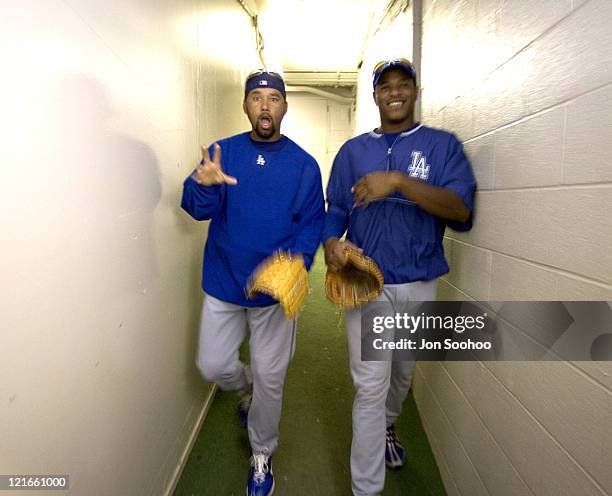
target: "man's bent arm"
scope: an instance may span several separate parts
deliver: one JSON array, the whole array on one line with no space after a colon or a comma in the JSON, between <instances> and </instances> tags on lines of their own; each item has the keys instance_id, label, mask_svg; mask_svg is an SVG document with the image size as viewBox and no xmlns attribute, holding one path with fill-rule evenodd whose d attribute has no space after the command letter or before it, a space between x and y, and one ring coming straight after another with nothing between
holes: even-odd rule
<instances>
[{"instance_id":1,"label":"man's bent arm","mask_svg":"<svg viewBox=\"0 0 612 496\"><path fill-rule=\"evenodd\" d=\"M406 197L416 202L419 207L431 214L444 219L461 222L466 222L470 216L470 210L456 193L450 189L441 187L433 186L423 181L413 178L402 172L393 172L393 180L397 189Z\"/></svg>"}]
</instances>

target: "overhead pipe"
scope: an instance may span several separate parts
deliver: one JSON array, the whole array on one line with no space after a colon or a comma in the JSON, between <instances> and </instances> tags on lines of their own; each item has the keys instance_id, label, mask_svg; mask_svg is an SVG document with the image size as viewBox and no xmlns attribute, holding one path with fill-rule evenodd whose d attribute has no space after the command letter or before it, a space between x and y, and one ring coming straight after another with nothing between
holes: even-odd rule
<instances>
[{"instance_id":1,"label":"overhead pipe","mask_svg":"<svg viewBox=\"0 0 612 496\"><path fill-rule=\"evenodd\" d=\"M351 105L355 103L354 99L347 97L343 97L334 93L316 88L308 86L300 86L286 85L286 92L302 92L314 94L343 104L347 104Z\"/></svg>"}]
</instances>

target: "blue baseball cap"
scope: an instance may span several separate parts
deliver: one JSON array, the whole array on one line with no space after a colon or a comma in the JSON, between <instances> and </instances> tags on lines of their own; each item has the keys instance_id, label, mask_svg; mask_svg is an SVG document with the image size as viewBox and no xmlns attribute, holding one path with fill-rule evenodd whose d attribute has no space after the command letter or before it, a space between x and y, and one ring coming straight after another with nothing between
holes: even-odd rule
<instances>
[{"instance_id":1,"label":"blue baseball cap","mask_svg":"<svg viewBox=\"0 0 612 496\"><path fill-rule=\"evenodd\" d=\"M390 69L402 69L416 84L416 72L411 62L404 58L398 58L400 59L385 60L378 62L375 67L373 73L373 89L378 84L383 74Z\"/></svg>"},{"instance_id":2,"label":"blue baseball cap","mask_svg":"<svg viewBox=\"0 0 612 496\"><path fill-rule=\"evenodd\" d=\"M250 73L247 77L245 84L245 98L253 90L259 88L270 88L278 90L286 100L286 93L284 81L281 75L275 72L269 72L265 70L257 70Z\"/></svg>"}]
</instances>

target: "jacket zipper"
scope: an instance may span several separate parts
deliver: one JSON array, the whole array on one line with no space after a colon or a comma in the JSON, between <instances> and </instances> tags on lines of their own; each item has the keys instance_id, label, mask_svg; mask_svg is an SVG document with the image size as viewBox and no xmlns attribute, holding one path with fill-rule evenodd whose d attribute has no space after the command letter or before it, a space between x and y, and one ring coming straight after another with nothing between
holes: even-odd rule
<instances>
[{"instance_id":1,"label":"jacket zipper","mask_svg":"<svg viewBox=\"0 0 612 496\"><path fill-rule=\"evenodd\" d=\"M390 166L392 151L392 149L395 144L400 137L401 136L401 132L395 139L394 141L388 149L387 152L387 172L391 171L390 170Z\"/></svg>"}]
</instances>

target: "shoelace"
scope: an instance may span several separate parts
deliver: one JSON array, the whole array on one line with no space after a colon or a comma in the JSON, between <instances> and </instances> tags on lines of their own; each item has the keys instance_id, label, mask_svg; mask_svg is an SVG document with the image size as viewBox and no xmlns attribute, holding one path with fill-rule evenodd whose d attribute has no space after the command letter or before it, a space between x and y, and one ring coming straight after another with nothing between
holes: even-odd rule
<instances>
[{"instance_id":1,"label":"shoelace","mask_svg":"<svg viewBox=\"0 0 612 496\"><path fill-rule=\"evenodd\" d=\"M253 454L253 462L254 472L253 477L257 483L261 483L264 481L265 477L269 470L268 461L268 456L263 453L258 454Z\"/></svg>"},{"instance_id":2,"label":"shoelace","mask_svg":"<svg viewBox=\"0 0 612 496\"><path fill-rule=\"evenodd\" d=\"M399 439L396 434L394 430L392 430L388 429L386 433L386 438L387 442L390 442L394 443L399 442Z\"/></svg>"}]
</instances>

